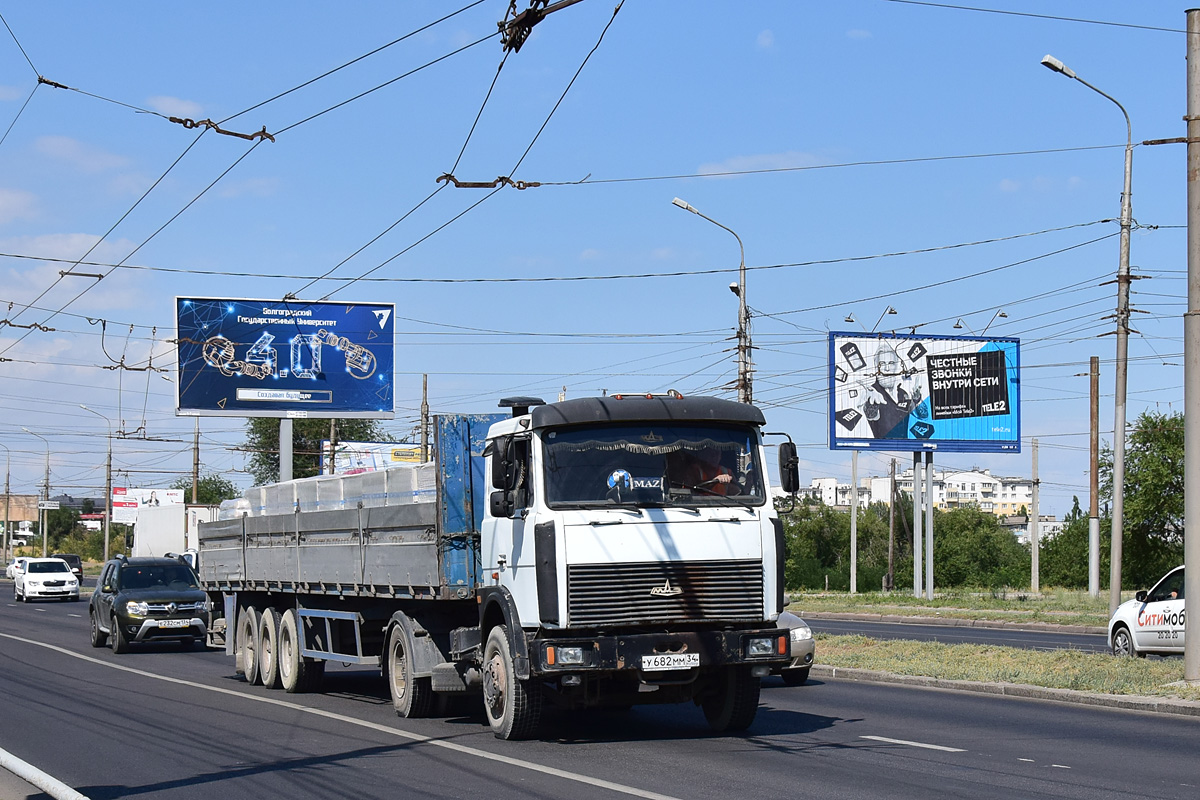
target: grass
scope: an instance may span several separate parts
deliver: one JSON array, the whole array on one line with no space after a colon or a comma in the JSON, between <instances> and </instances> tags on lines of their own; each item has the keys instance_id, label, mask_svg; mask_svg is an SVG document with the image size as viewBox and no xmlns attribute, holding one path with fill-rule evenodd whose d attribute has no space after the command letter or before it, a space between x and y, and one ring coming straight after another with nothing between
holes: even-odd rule
<instances>
[{"instance_id":1,"label":"grass","mask_svg":"<svg viewBox=\"0 0 1200 800\"><path fill-rule=\"evenodd\" d=\"M1183 660L1179 658L1146 659L1122 658L1073 650L1039 651L1005 647L898 640L875 640L868 637L818 634L817 639L817 663L826 666L868 669L906 675L958 680L1022 684L1105 694L1169 697L1200 701L1200 687L1170 686L1183 678Z\"/></svg>"},{"instance_id":2,"label":"grass","mask_svg":"<svg viewBox=\"0 0 1200 800\"><path fill-rule=\"evenodd\" d=\"M1097 598L1090 597L1086 591L1047 589L1035 594L1026 590L1004 589L955 589L936 592L933 600L913 597L911 592L864 592L855 594L826 592L791 593L789 610L802 616L807 612L853 612L892 615L944 617L1106 626L1109 618L1107 591Z\"/></svg>"}]
</instances>

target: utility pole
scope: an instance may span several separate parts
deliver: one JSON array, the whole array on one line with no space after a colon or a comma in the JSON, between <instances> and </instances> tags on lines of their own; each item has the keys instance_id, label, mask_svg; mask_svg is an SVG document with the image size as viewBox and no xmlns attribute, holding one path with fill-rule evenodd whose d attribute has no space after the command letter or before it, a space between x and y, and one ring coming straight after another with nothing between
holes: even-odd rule
<instances>
[{"instance_id":1,"label":"utility pole","mask_svg":"<svg viewBox=\"0 0 1200 800\"><path fill-rule=\"evenodd\" d=\"M110 538L112 511L112 432L110 427L108 433L106 465L106 478L105 489L106 499L104 529L104 561L108 562L110 551Z\"/></svg>"},{"instance_id":2,"label":"utility pole","mask_svg":"<svg viewBox=\"0 0 1200 800\"><path fill-rule=\"evenodd\" d=\"M893 457L890 462L889 479L889 535L888 568L884 590L890 592L894 587L894 561L895 539L895 517L896 483L895 477L896 461Z\"/></svg>"},{"instance_id":3,"label":"utility pole","mask_svg":"<svg viewBox=\"0 0 1200 800\"><path fill-rule=\"evenodd\" d=\"M1099 480L1098 476L1099 460L1099 356L1092 356L1090 360L1090 399L1091 403L1090 456L1089 553L1089 596L1099 598L1099 579L1100 569L1099 558L1100 536L1099 503Z\"/></svg>"},{"instance_id":4,"label":"utility pole","mask_svg":"<svg viewBox=\"0 0 1200 800\"><path fill-rule=\"evenodd\" d=\"M198 491L200 462L199 451L199 417L195 417L193 452L192 487L192 495L191 502L198 505ZM111 437L110 439L110 462L111 460Z\"/></svg>"},{"instance_id":5,"label":"utility pole","mask_svg":"<svg viewBox=\"0 0 1200 800\"><path fill-rule=\"evenodd\" d=\"M330 418L330 443L328 461L328 474L332 475L336 473L336 461L337 435L336 418Z\"/></svg>"},{"instance_id":6,"label":"utility pole","mask_svg":"<svg viewBox=\"0 0 1200 800\"><path fill-rule=\"evenodd\" d=\"M1184 488L1185 510L1184 556L1185 572L1184 597L1200 598L1200 8L1186 11L1187 37L1187 114L1187 209L1188 213L1187 254L1188 271L1187 286L1188 309L1184 318L1185 379L1185 479ZM1184 680L1191 682L1200 681L1200 631L1193 616L1185 621L1184 662Z\"/></svg>"},{"instance_id":7,"label":"utility pole","mask_svg":"<svg viewBox=\"0 0 1200 800\"><path fill-rule=\"evenodd\" d=\"M429 461L429 415L427 374L423 374L422 379L422 400L420 409L421 421L420 443L421 447L421 460L423 464Z\"/></svg>"},{"instance_id":8,"label":"utility pole","mask_svg":"<svg viewBox=\"0 0 1200 800\"><path fill-rule=\"evenodd\" d=\"M857 527L858 505L858 461L859 451L855 449L852 453L852 459L850 527L850 594L857 594Z\"/></svg>"},{"instance_id":9,"label":"utility pole","mask_svg":"<svg viewBox=\"0 0 1200 800\"><path fill-rule=\"evenodd\" d=\"M1040 592L1039 568L1039 535L1040 523L1038 461L1038 438L1032 438L1032 510L1029 520L1029 529L1031 552L1031 591L1035 593Z\"/></svg>"}]
</instances>

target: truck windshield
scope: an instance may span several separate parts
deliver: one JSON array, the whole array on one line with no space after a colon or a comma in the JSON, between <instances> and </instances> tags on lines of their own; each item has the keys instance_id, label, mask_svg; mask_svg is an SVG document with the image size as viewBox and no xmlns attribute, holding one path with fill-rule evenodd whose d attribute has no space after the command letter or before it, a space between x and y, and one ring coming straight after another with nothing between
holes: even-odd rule
<instances>
[{"instance_id":1,"label":"truck windshield","mask_svg":"<svg viewBox=\"0 0 1200 800\"><path fill-rule=\"evenodd\" d=\"M578 507L624 505L649 506L678 506L759 505L764 502L763 470L757 456L757 433L753 428L737 426L695 426L644 424L549 429L543 437L545 459L547 503L552 507L574 506Z\"/></svg>"}]
</instances>

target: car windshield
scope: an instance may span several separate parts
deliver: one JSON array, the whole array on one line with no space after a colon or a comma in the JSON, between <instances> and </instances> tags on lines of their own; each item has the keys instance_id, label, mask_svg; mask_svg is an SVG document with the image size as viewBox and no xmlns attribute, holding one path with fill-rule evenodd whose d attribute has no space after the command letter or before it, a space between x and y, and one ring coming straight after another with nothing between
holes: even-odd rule
<instances>
[{"instance_id":1,"label":"car windshield","mask_svg":"<svg viewBox=\"0 0 1200 800\"><path fill-rule=\"evenodd\" d=\"M549 429L543 436L548 505L552 507L758 505L764 502L762 471L757 455L757 432L749 426L710 426L646 423Z\"/></svg>"},{"instance_id":2,"label":"car windshield","mask_svg":"<svg viewBox=\"0 0 1200 800\"><path fill-rule=\"evenodd\" d=\"M120 579L120 588L125 589L173 588L174 589L199 588L194 575L186 565L150 565L146 566L128 565L121 570Z\"/></svg>"},{"instance_id":3,"label":"car windshield","mask_svg":"<svg viewBox=\"0 0 1200 800\"><path fill-rule=\"evenodd\" d=\"M27 571L30 573L48 573L71 572L70 568L65 562L59 561L35 561L27 564Z\"/></svg>"}]
</instances>

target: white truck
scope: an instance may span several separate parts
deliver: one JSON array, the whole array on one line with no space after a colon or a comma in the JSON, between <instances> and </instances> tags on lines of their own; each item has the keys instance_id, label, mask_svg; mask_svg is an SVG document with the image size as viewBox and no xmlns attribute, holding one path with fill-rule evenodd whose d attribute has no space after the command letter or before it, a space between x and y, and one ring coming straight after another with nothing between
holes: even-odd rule
<instances>
[{"instance_id":1,"label":"white truck","mask_svg":"<svg viewBox=\"0 0 1200 800\"><path fill-rule=\"evenodd\" d=\"M674 394L583 398L546 405L531 397L501 401L513 414L436 417L433 463L337 478L306 479L249 490L243 516L200 525L200 577L228 631L226 648L247 680L295 692L316 689L327 661L380 666L397 713L406 717L427 716L437 695L478 695L495 736L514 740L536 735L543 703L574 709L694 701L715 731L746 729L757 712L760 678L789 663L789 635L775 623L783 604L783 530L768 493L759 409L748 404ZM795 449L790 440L780 444L781 479L786 491L797 488ZM713 479L697 477L701 458L712 460Z\"/></svg>"},{"instance_id":2,"label":"white truck","mask_svg":"<svg viewBox=\"0 0 1200 800\"><path fill-rule=\"evenodd\" d=\"M217 519L218 511L217 506L203 505L189 505L175 503L159 506L144 506L139 508L137 519L134 525L134 536L131 556L161 557L171 554L185 554L196 549L199 524Z\"/></svg>"}]
</instances>

